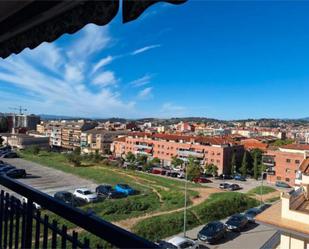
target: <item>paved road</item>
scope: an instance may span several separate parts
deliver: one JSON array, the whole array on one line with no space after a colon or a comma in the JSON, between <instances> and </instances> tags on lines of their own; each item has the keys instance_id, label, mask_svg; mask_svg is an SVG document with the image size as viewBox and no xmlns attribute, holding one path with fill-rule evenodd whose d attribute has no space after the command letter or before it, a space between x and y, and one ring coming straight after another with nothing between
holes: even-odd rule
<instances>
[{"instance_id":1,"label":"paved road","mask_svg":"<svg viewBox=\"0 0 309 249\"><path fill-rule=\"evenodd\" d=\"M46 167L36 163L28 161L18 158L14 159L0 159L18 168L25 169L27 173L27 177L23 179L18 180L22 182L50 195L52 195L58 191L68 191L73 192L77 188L82 187L86 187L94 190L97 185L93 182L89 180L81 178L77 176L67 173L51 168Z\"/></svg>"},{"instance_id":2,"label":"paved road","mask_svg":"<svg viewBox=\"0 0 309 249\"><path fill-rule=\"evenodd\" d=\"M234 232L228 232L226 238L220 241L219 243L210 245L202 242L200 242L200 248L203 249L235 249L258 249L276 233L275 229L263 225L257 224L250 224L245 230L240 233ZM201 230L203 226L199 226L187 232L187 237L196 240L197 238L197 233ZM182 232L179 236L183 236ZM225 220L222 221L225 222Z\"/></svg>"}]
</instances>

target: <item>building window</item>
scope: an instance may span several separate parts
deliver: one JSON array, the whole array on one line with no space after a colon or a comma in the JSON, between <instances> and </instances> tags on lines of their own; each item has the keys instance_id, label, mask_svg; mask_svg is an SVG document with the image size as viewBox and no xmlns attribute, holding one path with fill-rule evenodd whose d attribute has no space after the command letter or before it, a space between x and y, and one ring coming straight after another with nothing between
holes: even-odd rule
<instances>
[{"instance_id":1,"label":"building window","mask_svg":"<svg viewBox=\"0 0 309 249\"><path fill-rule=\"evenodd\" d=\"M286 162L289 163L291 162L291 159L286 159Z\"/></svg>"},{"instance_id":2,"label":"building window","mask_svg":"<svg viewBox=\"0 0 309 249\"><path fill-rule=\"evenodd\" d=\"M292 171L288 168L287 167L285 171L287 172L285 173L290 173Z\"/></svg>"},{"instance_id":3,"label":"building window","mask_svg":"<svg viewBox=\"0 0 309 249\"><path fill-rule=\"evenodd\" d=\"M289 178L285 178L285 181L288 182L291 180Z\"/></svg>"},{"instance_id":4,"label":"building window","mask_svg":"<svg viewBox=\"0 0 309 249\"><path fill-rule=\"evenodd\" d=\"M277 180L281 180L281 177L279 176L276 177Z\"/></svg>"},{"instance_id":5,"label":"building window","mask_svg":"<svg viewBox=\"0 0 309 249\"><path fill-rule=\"evenodd\" d=\"M214 159L211 159L211 162L214 162Z\"/></svg>"},{"instance_id":6,"label":"building window","mask_svg":"<svg viewBox=\"0 0 309 249\"><path fill-rule=\"evenodd\" d=\"M220 160L215 161L218 163L220 163Z\"/></svg>"},{"instance_id":7,"label":"building window","mask_svg":"<svg viewBox=\"0 0 309 249\"><path fill-rule=\"evenodd\" d=\"M295 163L298 164L300 163L300 160L295 160Z\"/></svg>"},{"instance_id":8,"label":"building window","mask_svg":"<svg viewBox=\"0 0 309 249\"><path fill-rule=\"evenodd\" d=\"M217 153L217 155L221 155L221 153Z\"/></svg>"},{"instance_id":9,"label":"building window","mask_svg":"<svg viewBox=\"0 0 309 249\"><path fill-rule=\"evenodd\" d=\"M170 148L173 150L173 147Z\"/></svg>"}]
</instances>

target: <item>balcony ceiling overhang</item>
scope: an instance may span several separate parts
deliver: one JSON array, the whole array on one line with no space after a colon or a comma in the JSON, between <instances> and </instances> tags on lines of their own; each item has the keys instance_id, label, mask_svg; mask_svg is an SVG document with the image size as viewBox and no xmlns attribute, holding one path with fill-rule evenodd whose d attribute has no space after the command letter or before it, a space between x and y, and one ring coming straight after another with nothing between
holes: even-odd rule
<instances>
[{"instance_id":1,"label":"balcony ceiling overhang","mask_svg":"<svg viewBox=\"0 0 309 249\"><path fill-rule=\"evenodd\" d=\"M4 1L0 0L0 57L5 58L13 53L17 54L26 48L32 49L44 42L51 42L55 40L65 33L72 34L79 30L87 24L92 23L103 26L109 23L117 14L119 7L119 0L100 0L96 1L84 0L26 0ZM181 4L187 0L122 0L122 19L124 23L134 20L140 16L148 7L158 2L166 2L174 4Z\"/></svg>"}]
</instances>

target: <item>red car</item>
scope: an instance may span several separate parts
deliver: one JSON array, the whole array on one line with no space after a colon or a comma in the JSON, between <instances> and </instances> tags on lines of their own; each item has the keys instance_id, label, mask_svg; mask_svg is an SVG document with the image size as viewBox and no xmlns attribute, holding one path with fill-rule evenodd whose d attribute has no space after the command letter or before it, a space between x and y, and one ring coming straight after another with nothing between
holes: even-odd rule
<instances>
[{"instance_id":1,"label":"red car","mask_svg":"<svg viewBox=\"0 0 309 249\"><path fill-rule=\"evenodd\" d=\"M198 183L211 183L213 182L205 177L197 177L193 179L193 182Z\"/></svg>"}]
</instances>

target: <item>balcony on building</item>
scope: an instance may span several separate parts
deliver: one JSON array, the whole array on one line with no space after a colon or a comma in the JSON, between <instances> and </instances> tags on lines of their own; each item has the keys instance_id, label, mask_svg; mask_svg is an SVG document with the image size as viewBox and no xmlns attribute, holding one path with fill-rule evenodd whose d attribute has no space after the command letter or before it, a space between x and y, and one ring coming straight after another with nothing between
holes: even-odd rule
<instances>
[{"instance_id":1,"label":"balcony on building","mask_svg":"<svg viewBox=\"0 0 309 249\"><path fill-rule=\"evenodd\" d=\"M135 148L140 149L150 149L151 151L152 147L153 149L152 144L144 143L137 143L133 146L135 146Z\"/></svg>"},{"instance_id":2,"label":"balcony on building","mask_svg":"<svg viewBox=\"0 0 309 249\"><path fill-rule=\"evenodd\" d=\"M178 156L184 157L188 157L191 156L197 158L203 158L204 156L204 152L200 151L198 151L187 149L178 149L177 152Z\"/></svg>"},{"instance_id":3,"label":"balcony on building","mask_svg":"<svg viewBox=\"0 0 309 249\"><path fill-rule=\"evenodd\" d=\"M262 162L265 166L270 167L274 167L276 165L275 161L275 157L271 155L263 155L262 158Z\"/></svg>"}]
</instances>

